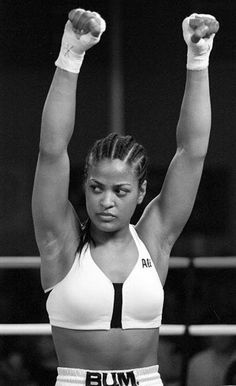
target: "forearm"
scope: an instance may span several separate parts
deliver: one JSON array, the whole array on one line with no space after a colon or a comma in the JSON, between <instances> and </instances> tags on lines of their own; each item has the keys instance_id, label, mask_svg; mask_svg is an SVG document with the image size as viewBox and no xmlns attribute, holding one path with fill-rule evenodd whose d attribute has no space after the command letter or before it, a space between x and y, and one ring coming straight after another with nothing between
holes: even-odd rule
<instances>
[{"instance_id":1,"label":"forearm","mask_svg":"<svg viewBox=\"0 0 236 386\"><path fill-rule=\"evenodd\" d=\"M70 72L57 68L50 88L45 103L42 116L41 134L40 141L40 151L48 154L57 155L64 151L67 147L74 129L75 116L76 96L77 82L78 74Z\"/></svg>"},{"instance_id":2,"label":"forearm","mask_svg":"<svg viewBox=\"0 0 236 386\"><path fill-rule=\"evenodd\" d=\"M209 86L209 79L208 68L204 69L205 70L195 71L187 70L186 82L184 95L181 108L180 116L177 128L177 146L182 149L183 149L192 157L204 157L207 151L211 125L211 108Z\"/></svg>"},{"instance_id":3,"label":"forearm","mask_svg":"<svg viewBox=\"0 0 236 386\"><path fill-rule=\"evenodd\" d=\"M186 84L180 114L179 121L177 127L177 143L178 149L183 150L187 154L188 158L204 159L207 152L208 145L211 126L211 108L209 86L209 77L208 70L210 53L213 46L213 39L219 28L219 24L213 15L197 14L193 14L189 17L185 18L182 24L184 39L187 45L187 61L186 65L187 69Z\"/></svg>"},{"instance_id":4,"label":"forearm","mask_svg":"<svg viewBox=\"0 0 236 386\"><path fill-rule=\"evenodd\" d=\"M73 132L75 120L76 94L78 76L84 58L85 52L94 45L99 42L102 34L105 30L106 26L105 22L98 13L76 8L69 13L69 19L66 23L60 49L59 55L55 63L57 67L44 107L42 117L41 135L40 142L40 152L48 155L59 156L66 151Z\"/></svg>"}]
</instances>

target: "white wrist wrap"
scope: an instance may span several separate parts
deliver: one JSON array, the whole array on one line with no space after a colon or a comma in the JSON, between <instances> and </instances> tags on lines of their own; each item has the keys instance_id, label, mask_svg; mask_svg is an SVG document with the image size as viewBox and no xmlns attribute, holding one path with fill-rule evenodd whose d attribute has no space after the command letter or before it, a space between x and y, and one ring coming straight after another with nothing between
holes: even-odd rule
<instances>
[{"instance_id":1,"label":"white wrist wrap","mask_svg":"<svg viewBox=\"0 0 236 386\"><path fill-rule=\"evenodd\" d=\"M80 34L74 32L72 27L72 23L68 20L65 26L64 33L62 39L60 52L58 57L55 63L56 66L67 71L75 73L79 73L84 58L85 52L88 49L99 42L101 35L104 31L106 26L104 21L102 18L100 22L101 24L101 32L98 37L93 36L90 32L86 34L78 35Z\"/></svg>"},{"instance_id":2,"label":"white wrist wrap","mask_svg":"<svg viewBox=\"0 0 236 386\"><path fill-rule=\"evenodd\" d=\"M207 68L209 64L209 58L211 50L213 45L213 41L215 34L211 34L208 38L202 38L196 43L192 42L191 38L194 32L192 28L188 25L191 18L197 14L193 14L189 17L185 18L182 25L183 29L183 36L188 48L187 55L187 63L186 67L190 70L201 70ZM215 17L211 16L213 19ZM207 15L208 17L211 15ZM202 15L197 15L200 16Z\"/></svg>"},{"instance_id":3,"label":"white wrist wrap","mask_svg":"<svg viewBox=\"0 0 236 386\"><path fill-rule=\"evenodd\" d=\"M70 46L68 45L64 45L66 46L61 46L61 49L58 57L55 63L56 66L67 71L74 73L79 73L84 57L85 52L81 55L77 55L72 52Z\"/></svg>"},{"instance_id":4,"label":"white wrist wrap","mask_svg":"<svg viewBox=\"0 0 236 386\"><path fill-rule=\"evenodd\" d=\"M70 21L67 21L62 39L60 51L59 55L55 63L56 66L67 71L75 73L79 73L82 63L84 58L85 50L81 49L81 53L78 49L75 53L75 47L77 48L80 43L79 39L76 35L72 29L72 25Z\"/></svg>"}]
</instances>

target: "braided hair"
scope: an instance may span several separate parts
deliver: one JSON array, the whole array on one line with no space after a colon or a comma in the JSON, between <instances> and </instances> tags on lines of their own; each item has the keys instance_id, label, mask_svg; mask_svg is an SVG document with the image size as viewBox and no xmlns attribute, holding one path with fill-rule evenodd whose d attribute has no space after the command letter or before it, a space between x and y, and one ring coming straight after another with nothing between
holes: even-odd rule
<instances>
[{"instance_id":1,"label":"braided hair","mask_svg":"<svg viewBox=\"0 0 236 386\"><path fill-rule=\"evenodd\" d=\"M140 187L145 180L147 175L147 157L146 152L143 146L136 142L134 138L129 135L124 136L112 133L104 138L97 140L89 152L87 156L85 161L84 174L84 181L88 180L87 179L89 169L91 166L96 164L100 161L106 159L115 160L113 159L118 159L125 162L134 168L134 171L138 180L138 186ZM85 244L91 242L90 229L90 219L88 218L81 226L81 234L80 243L78 248L78 252L80 252Z\"/></svg>"}]
</instances>

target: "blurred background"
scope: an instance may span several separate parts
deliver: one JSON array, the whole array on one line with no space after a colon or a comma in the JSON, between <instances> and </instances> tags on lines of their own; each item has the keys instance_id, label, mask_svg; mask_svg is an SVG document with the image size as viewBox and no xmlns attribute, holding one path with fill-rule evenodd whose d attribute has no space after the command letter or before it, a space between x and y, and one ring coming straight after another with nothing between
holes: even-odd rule
<instances>
[{"instance_id":1,"label":"blurred background","mask_svg":"<svg viewBox=\"0 0 236 386\"><path fill-rule=\"evenodd\" d=\"M175 131L184 90L186 59L186 46L183 40L181 23L183 18L194 12L212 14L219 20L221 28L215 39L210 61L210 74L212 109L212 130L207 158L196 202L190 219L172 252L172 257L179 256L236 256L236 70L236 45L235 0L148 0L93 0L89 1L49 0L28 0L22 1L6 0L0 3L0 247L0 256L39 256L34 236L31 212L31 198L34 174L37 160L42 109L55 68L54 63L58 55L62 34L68 11L78 7L97 11L107 20L107 27L100 44L87 53L80 75L77 99L76 129L70 146L71 172L70 198L81 217L85 218L84 200L82 188L82 173L84 160L88 149L97 138L105 136L112 129L132 135L146 147L150 162L147 197L143 205L136 213L133 222L138 219L145 205L159 192L168 166L175 151ZM194 273L194 281L188 270L170 270L166 286L166 298L163 322L168 324L185 323L235 323L236 299L235 270L201 270ZM45 304L46 298L41 289L38 270L2 270L0 272L0 323L47 323ZM7 369L12 373L12 368L25 370L25 379L22 385L51 385L49 372L54 377L56 361L50 337L26 338L4 337L0 335L0 355L3 372ZM166 363L165 357L174 369L181 369L170 377L171 369L162 367L166 375L165 385L180 385L182 372L186 376L186 368L183 364L187 347L184 338L162 339L161 362ZM188 346L188 358L193 356L210 346L207 339L194 338ZM47 377L42 381L36 373L36 363L46 363L44 370ZM5 380L2 374L1 385L20 385L19 380ZM189 311L189 285L191 280L192 306ZM27 354L33 349L35 358Z\"/></svg>"}]
</instances>

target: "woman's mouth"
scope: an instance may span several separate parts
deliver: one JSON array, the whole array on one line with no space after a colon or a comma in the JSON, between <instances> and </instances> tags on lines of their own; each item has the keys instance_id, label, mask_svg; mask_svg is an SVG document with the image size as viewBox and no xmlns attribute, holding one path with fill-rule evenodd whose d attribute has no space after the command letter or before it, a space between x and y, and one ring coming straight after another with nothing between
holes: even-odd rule
<instances>
[{"instance_id":1,"label":"woman's mouth","mask_svg":"<svg viewBox=\"0 0 236 386\"><path fill-rule=\"evenodd\" d=\"M99 215L98 216L103 219L106 220L111 220L115 218L115 217L112 213L106 212L101 212L97 214Z\"/></svg>"}]
</instances>

